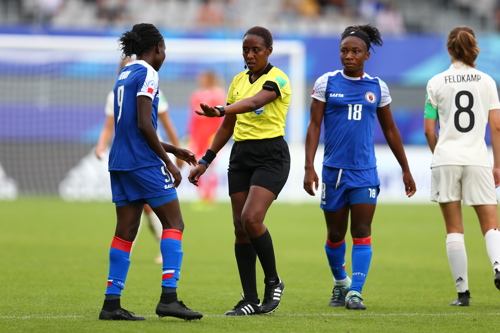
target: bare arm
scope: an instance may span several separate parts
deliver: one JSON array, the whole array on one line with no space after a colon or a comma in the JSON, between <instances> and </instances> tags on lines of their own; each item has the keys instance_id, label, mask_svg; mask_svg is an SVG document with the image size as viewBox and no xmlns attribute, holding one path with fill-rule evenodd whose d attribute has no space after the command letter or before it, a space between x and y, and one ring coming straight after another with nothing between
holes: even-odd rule
<instances>
[{"instance_id":1,"label":"bare arm","mask_svg":"<svg viewBox=\"0 0 500 333\"><path fill-rule=\"evenodd\" d=\"M319 179L314 167L314 161L319 142L319 139L321 131L321 126L324 114L325 104L326 103L313 98L310 107L310 118L307 130L305 145L305 173L303 183L303 187L306 192L312 196L314 196L319 187Z\"/></svg>"},{"instance_id":2,"label":"bare arm","mask_svg":"<svg viewBox=\"0 0 500 333\"><path fill-rule=\"evenodd\" d=\"M223 121L216 133L212 142L210 149L216 154L222 149L229 140L234 132L234 128L236 121L236 115L230 114L225 116ZM199 178L206 172L207 166L201 163L192 169L188 178L191 183L197 186Z\"/></svg>"},{"instance_id":3,"label":"bare arm","mask_svg":"<svg viewBox=\"0 0 500 333\"><path fill-rule=\"evenodd\" d=\"M437 120L436 119L432 119L424 118L424 133L429 147L432 153L434 153L435 148L437 144L438 138L436 131Z\"/></svg>"},{"instance_id":4,"label":"bare arm","mask_svg":"<svg viewBox=\"0 0 500 333\"><path fill-rule=\"evenodd\" d=\"M416 186L410 171L399 130L396 125L393 119L389 103L387 106L377 108L377 115L385 138L390 148L401 167L403 174L403 181L405 185L405 191L408 197L410 197L414 195L416 191Z\"/></svg>"},{"instance_id":5,"label":"bare arm","mask_svg":"<svg viewBox=\"0 0 500 333\"><path fill-rule=\"evenodd\" d=\"M489 121L491 141L492 145L494 165L493 166L493 173L495 181L495 185L496 187L500 186L500 117L498 109L494 109L489 111Z\"/></svg>"},{"instance_id":6,"label":"bare arm","mask_svg":"<svg viewBox=\"0 0 500 333\"><path fill-rule=\"evenodd\" d=\"M275 100L278 96L276 92L270 90L262 89L255 95L241 100L233 104L224 107L226 115L221 125L215 135L210 148L216 155L228 141L233 134L236 121L236 114L254 111ZM220 111L211 106L201 103L200 106L203 111L195 110L195 111L199 116L216 117L220 117ZM200 164L192 170L188 178L192 184L197 185L199 178L206 171L207 166L203 164Z\"/></svg>"},{"instance_id":7,"label":"bare arm","mask_svg":"<svg viewBox=\"0 0 500 333\"><path fill-rule=\"evenodd\" d=\"M102 159L102 156L113 135L114 129L114 117L112 116L106 116L105 123L100 135L95 151L95 155L96 155L98 159Z\"/></svg>"},{"instance_id":8,"label":"bare arm","mask_svg":"<svg viewBox=\"0 0 500 333\"><path fill-rule=\"evenodd\" d=\"M258 93L251 97L246 98L235 103L224 107L226 114L236 114L250 112L257 110L267 104L272 102L278 97L275 91L263 89L258 92ZM213 108L213 106L209 106L203 103L199 105L203 111L195 110L195 112L199 115L210 117L218 117L220 114L218 110Z\"/></svg>"},{"instance_id":9,"label":"bare arm","mask_svg":"<svg viewBox=\"0 0 500 333\"><path fill-rule=\"evenodd\" d=\"M160 142L151 120L152 114L152 100L146 96L137 96L138 124L138 128L149 146L160 158L164 162L167 169L172 175L174 179L174 186L178 187L182 179L180 172L176 166L171 161L166 152L167 151L173 153L176 151L175 147L171 145L164 145Z\"/></svg>"},{"instance_id":10,"label":"bare arm","mask_svg":"<svg viewBox=\"0 0 500 333\"><path fill-rule=\"evenodd\" d=\"M167 134L169 140L172 144L173 145L180 148L180 144L178 136L174 126L168 113L168 111L165 112L159 113L158 114L158 119L159 117L161 123ZM183 163L181 158L177 158L176 161L176 166L181 167Z\"/></svg>"}]
</instances>

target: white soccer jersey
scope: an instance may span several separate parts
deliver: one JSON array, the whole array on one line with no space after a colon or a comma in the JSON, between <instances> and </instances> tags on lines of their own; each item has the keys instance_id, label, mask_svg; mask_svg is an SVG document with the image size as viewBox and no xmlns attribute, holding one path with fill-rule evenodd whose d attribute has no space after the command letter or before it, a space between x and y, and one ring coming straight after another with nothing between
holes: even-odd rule
<instances>
[{"instance_id":1,"label":"white soccer jersey","mask_svg":"<svg viewBox=\"0 0 500 333\"><path fill-rule=\"evenodd\" d=\"M496 85L494 80L488 75L461 62L454 62L449 69L433 77L427 84L427 92L425 118L438 119L439 125L438 141L433 154L432 167L444 165L471 165L491 167L491 165L485 140L485 134L489 111L495 109L500 109L500 104Z\"/></svg>"},{"instance_id":2,"label":"white soccer jersey","mask_svg":"<svg viewBox=\"0 0 500 333\"><path fill-rule=\"evenodd\" d=\"M112 89L108 94L105 107L105 114L108 116L114 116L114 94ZM158 109L158 114L165 113L168 109L168 103L166 98L160 89L158 96L159 96Z\"/></svg>"}]
</instances>

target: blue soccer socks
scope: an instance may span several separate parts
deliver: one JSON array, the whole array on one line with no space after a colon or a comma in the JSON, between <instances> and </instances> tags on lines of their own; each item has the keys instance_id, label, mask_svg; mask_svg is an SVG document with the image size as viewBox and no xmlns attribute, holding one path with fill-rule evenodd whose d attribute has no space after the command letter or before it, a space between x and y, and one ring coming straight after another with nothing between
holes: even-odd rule
<instances>
[{"instance_id":1,"label":"blue soccer socks","mask_svg":"<svg viewBox=\"0 0 500 333\"><path fill-rule=\"evenodd\" d=\"M133 242L126 241L115 236L111 244L109 255L110 264L109 269L108 281L105 295L121 295L121 292L124 288L127 275L130 264L130 253Z\"/></svg>"},{"instance_id":2,"label":"blue soccer socks","mask_svg":"<svg viewBox=\"0 0 500 333\"><path fill-rule=\"evenodd\" d=\"M346 248L345 239L339 242L335 243L330 242L327 238L325 248L326 255L333 275L336 281L341 280L346 280L347 276L345 269L345 258Z\"/></svg>"},{"instance_id":3,"label":"blue soccer socks","mask_svg":"<svg viewBox=\"0 0 500 333\"><path fill-rule=\"evenodd\" d=\"M175 229L165 229L162 234L162 238L160 243L160 247L163 259L162 268L162 287L177 288L177 282L180 277L180 270L183 256L182 247L182 232Z\"/></svg>"},{"instance_id":4,"label":"blue soccer socks","mask_svg":"<svg viewBox=\"0 0 500 333\"><path fill-rule=\"evenodd\" d=\"M352 263L352 282L350 290L359 291L357 292L361 293L368 273L372 257L372 253L371 236L364 238L353 238Z\"/></svg>"}]
</instances>

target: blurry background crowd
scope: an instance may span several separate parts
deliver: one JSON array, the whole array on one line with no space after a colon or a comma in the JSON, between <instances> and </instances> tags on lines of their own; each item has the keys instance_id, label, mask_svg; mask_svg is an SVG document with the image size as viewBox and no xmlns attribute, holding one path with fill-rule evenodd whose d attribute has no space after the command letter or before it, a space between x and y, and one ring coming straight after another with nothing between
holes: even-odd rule
<instances>
[{"instance_id":1,"label":"blurry background crowd","mask_svg":"<svg viewBox=\"0 0 500 333\"><path fill-rule=\"evenodd\" d=\"M414 32L418 33L447 31L454 22L468 25L479 31L500 31L500 1L495 0L328 0L0 0L0 22L10 24L26 24L49 25L61 27L90 27L99 28L113 26L128 26L135 22L150 22L160 27L178 30L217 29L244 29L253 25L256 20L273 31L286 34L337 35L345 26L369 21L377 25L383 33L400 34L407 32Z\"/></svg>"}]
</instances>

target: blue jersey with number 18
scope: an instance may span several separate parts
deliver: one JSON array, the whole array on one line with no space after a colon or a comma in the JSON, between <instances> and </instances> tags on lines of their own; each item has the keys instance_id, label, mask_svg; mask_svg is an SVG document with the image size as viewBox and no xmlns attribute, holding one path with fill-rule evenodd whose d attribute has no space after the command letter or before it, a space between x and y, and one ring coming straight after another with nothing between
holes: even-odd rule
<instances>
[{"instance_id":1,"label":"blue jersey with number 18","mask_svg":"<svg viewBox=\"0 0 500 333\"><path fill-rule=\"evenodd\" d=\"M376 167L376 160L374 150L374 124L377 108L390 104L391 99L387 85L377 77L371 77L365 73L362 77L349 77L339 71L329 72L317 79L311 97L325 103L324 118L324 140L325 144L323 165L334 168L358 170L364 170Z\"/></svg>"},{"instance_id":2,"label":"blue jersey with number 18","mask_svg":"<svg viewBox=\"0 0 500 333\"><path fill-rule=\"evenodd\" d=\"M143 60L135 60L124 67L119 74L114 89L114 113L115 135L109 157L109 171L128 171L151 166L163 165L163 161L158 156L148 145L138 127L137 114L137 98L140 96L145 96L152 99L152 124L156 130L157 124L158 102L158 72Z\"/></svg>"}]
</instances>

